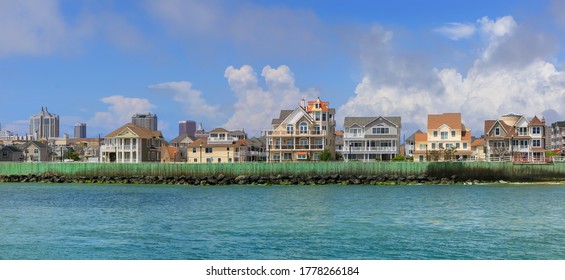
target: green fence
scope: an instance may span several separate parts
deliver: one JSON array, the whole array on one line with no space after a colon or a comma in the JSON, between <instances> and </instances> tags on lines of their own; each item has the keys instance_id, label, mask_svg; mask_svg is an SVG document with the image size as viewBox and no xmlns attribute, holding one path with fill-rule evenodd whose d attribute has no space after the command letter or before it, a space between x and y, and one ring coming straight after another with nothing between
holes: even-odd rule
<instances>
[{"instance_id":1,"label":"green fence","mask_svg":"<svg viewBox=\"0 0 565 280\"><path fill-rule=\"evenodd\" d=\"M347 175L381 175L385 174L402 176L419 175L424 174L439 178L448 178L455 174L461 179L497 180L503 179L512 180L558 180L565 179L565 163L545 164L515 164L508 162L439 162L427 163L405 162L377 162L373 163L353 162L316 162L290 163L235 163L213 164L146 163L134 164L102 163L0 163L0 175L52 174L57 175L82 176L195 176L199 177L222 174L227 176L250 175L268 176L273 175L332 175L336 174Z\"/></svg>"}]
</instances>

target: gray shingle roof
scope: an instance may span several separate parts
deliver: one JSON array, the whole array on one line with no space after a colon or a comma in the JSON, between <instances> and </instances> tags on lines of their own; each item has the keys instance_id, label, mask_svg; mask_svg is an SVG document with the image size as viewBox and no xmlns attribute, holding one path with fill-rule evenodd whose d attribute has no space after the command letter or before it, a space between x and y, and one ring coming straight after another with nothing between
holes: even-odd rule
<instances>
[{"instance_id":1,"label":"gray shingle roof","mask_svg":"<svg viewBox=\"0 0 565 280\"><path fill-rule=\"evenodd\" d=\"M278 125L291 114L294 110L282 110L281 109L280 114L278 119L273 119L272 121L272 125Z\"/></svg>"},{"instance_id":2,"label":"gray shingle roof","mask_svg":"<svg viewBox=\"0 0 565 280\"><path fill-rule=\"evenodd\" d=\"M360 125L358 126L365 127L366 125L381 117L345 117L344 122L344 127L350 127L355 124ZM387 120L399 127L401 127L401 117L382 117L382 118Z\"/></svg>"}]
</instances>

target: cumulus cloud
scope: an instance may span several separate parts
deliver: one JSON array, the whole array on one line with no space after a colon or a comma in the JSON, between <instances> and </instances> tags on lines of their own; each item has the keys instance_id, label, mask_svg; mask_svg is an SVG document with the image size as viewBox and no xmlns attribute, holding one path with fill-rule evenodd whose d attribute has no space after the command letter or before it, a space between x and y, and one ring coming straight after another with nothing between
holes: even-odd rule
<instances>
[{"instance_id":1,"label":"cumulus cloud","mask_svg":"<svg viewBox=\"0 0 565 280\"><path fill-rule=\"evenodd\" d=\"M206 102L202 95L201 91L192 88L192 83L185 81L181 81L177 82L168 82L151 85L149 87L150 89L160 91L168 94L172 94L174 100L184 105L184 112L188 115L210 116L219 117L224 114L219 110L219 105L211 105Z\"/></svg>"},{"instance_id":2,"label":"cumulus cloud","mask_svg":"<svg viewBox=\"0 0 565 280\"><path fill-rule=\"evenodd\" d=\"M470 23L449 23L444 26L436 29L435 31L449 38L449 39L457 41L458 40L468 38L475 34L476 28L474 24Z\"/></svg>"},{"instance_id":3,"label":"cumulus cloud","mask_svg":"<svg viewBox=\"0 0 565 280\"><path fill-rule=\"evenodd\" d=\"M244 65L239 69L229 66L226 70L224 75L227 79L230 87L237 99L237 101L234 106L235 112L231 117L223 126L229 129L240 129L244 128L248 133L258 135L261 130L269 128L270 120L277 117L281 109L293 109L297 107L302 98L310 100L316 96L317 91L313 89L302 91L295 85L294 76L289 67L282 65L277 68L273 68L265 65L260 76L264 77L268 89L264 89L259 83L257 76L252 67L248 65Z\"/></svg>"},{"instance_id":4,"label":"cumulus cloud","mask_svg":"<svg viewBox=\"0 0 565 280\"><path fill-rule=\"evenodd\" d=\"M109 104L108 111L102 112L96 112L92 120L88 121L94 126L106 128L113 130L120 126L131 122L132 115L139 113L147 113L156 107L149 100L142 98L135 98L125 97L121 95L115 95L113 96L105 97L100 100L104 103Z\"/></svg>"},{"instance_id":5,"label":"cumulus cloud","mask_svg":"<svg viewBox=\"0 0 565 280\"><path fill-rule=\"evenodd\" d=\"M565 105L565 73L546 60L553 54L555 45L549 37L528 27L518 25L511 16L506 16L493 21L485 17L477 20L477 29L485 42L485 46L475 59L475 63L469 68L462 71L452 68L437 69L419 61L410 59L410 55L397 52L392 46L392 38L394 34L380 27L373 28L362 48L361 60L365 66L365 76L356 88L355 93L338 111L339 117L352 116L402 116L405 134L410 134L419 129L425 129L428 114L448 112L462 112L464 123L473 130L473 135L482 135L485 119L495 119L509 112L521 113L528 117L546 115L549 121L565 118Z\"/></svg>"}]
</instances>

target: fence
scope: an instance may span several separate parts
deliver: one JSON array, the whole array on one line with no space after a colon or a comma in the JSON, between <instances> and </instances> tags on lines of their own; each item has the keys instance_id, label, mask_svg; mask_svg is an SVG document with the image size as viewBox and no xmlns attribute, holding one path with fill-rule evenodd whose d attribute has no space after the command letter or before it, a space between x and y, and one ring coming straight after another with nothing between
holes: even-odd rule
<instances>
[{"instance_id":1,"label":"fence","mask_svg":"<svg viewBox=\"0 0 565 280\"><path fill-rule=\"evenodd\" d=\"M515 164L511 162L388 162L365 163L361 162L306 162L302 163L290 162L284 163L233 163L211 164L148 163L0 163L0 175L50 174L74 176L194 176L201 177L222 174L227 176L250 175L268 176L285 175L379 175L416 176L425 174L429 176L440 178L448 178L455 174L461 179L496 180L565 180L565 162L557 162L553 164Z\"/></svg>"}]
</instances>

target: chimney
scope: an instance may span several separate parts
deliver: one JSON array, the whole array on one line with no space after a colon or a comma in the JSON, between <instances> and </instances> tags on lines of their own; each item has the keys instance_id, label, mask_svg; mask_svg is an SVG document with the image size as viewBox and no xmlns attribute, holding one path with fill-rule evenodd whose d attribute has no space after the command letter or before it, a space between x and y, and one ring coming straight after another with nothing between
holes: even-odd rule
<instances>
[{"instance_id":1,"label":"chimney","mask_svg":"<svg viewBox=\"0 0 565 280\"><path fill-rule=\"evenodd\" d=\"M306 109L306 102L304 98L302 98L300 105L303 109Z\"/></svg>"}]
</instances>

